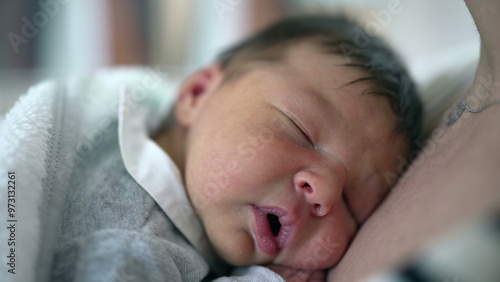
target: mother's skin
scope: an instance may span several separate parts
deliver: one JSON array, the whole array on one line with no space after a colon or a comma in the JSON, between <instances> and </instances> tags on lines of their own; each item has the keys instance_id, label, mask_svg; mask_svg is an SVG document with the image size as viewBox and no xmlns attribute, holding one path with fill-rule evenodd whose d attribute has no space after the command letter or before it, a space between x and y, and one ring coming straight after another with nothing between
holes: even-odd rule
<instances>
[{"instance_id":1,"label":"mother's skin","mask_svg":"<svg viewBox=\"0 0 500 282\"><path fill-rule=\"evenodd\" d=\"M496 105L482 112L474 114L465 112L457 122L449 127L444 125L435 130L431 140L385 201L365 224L360 231L342 260L329 275L329 282L356 281L392 266L396 266L419 251L424 244L442 233L500 207L500 105ZM500 34L497 29L500 25L500 0L476 1L471 0L466 2L481 35L481 54L475 80L469 92L468 102L472 108L476 108L500 97L500 55Z\"/></svg>"}]
</instances>

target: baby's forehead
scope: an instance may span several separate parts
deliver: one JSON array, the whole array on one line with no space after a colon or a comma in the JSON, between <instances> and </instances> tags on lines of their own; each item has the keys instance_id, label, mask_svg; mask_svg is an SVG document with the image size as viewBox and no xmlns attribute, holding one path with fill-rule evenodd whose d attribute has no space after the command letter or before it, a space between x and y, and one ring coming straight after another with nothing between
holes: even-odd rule
<instances>
[{"instance_id":1,"label":"baby's forehead","mask_svg":"<svg viewBox=\"0 0 500 282\"><path fill-rule=\"evenodd\" d=\"M243 86L249 88L260 87L257 83L269 88L262 88L262 91L283 91L288 94L284 96L289 102L298 101L299 107L322 114L313 115L317 121L322 115L334 116L340 113L344 118L348 118L354 122L365 122L379 115L383 115L385 123L391 124L391 129L395 128L397 119L388 99L379 94L382 88L379 83L371 78L369 71L364 66L355 66L346 62L346 58L342 55L331 53L317 40L303 40L289 46L285 46L280 60L272 61L257 61L252 64L245 75L255 74L260 76L250 84ZM336 109L326 107L335 103ZM384 100L381 104L378 100Z\"/></svg>"},{"instance_id":2,"label":"baby's forehead","mask_svg":"<svg viewBox=\"0 0 500 282\"><path fill-rule=\"evenodd\" d=\"M355 82L360 79L371 76L370 71L362 64L349 57L342 54L332 52L319 41L315 40L305 40L284 49L283 54L283 59L276 63L296 73L294 77L290 77L290 79L297 79L296 76L308 78L315 81L321 79L327 81L331 88L339 88ZM376 83L372 83L374 86Z\"/></svg>"},{"instance_id":3,"label":"baby's forehead","mask_svg":"<svg viewBox=\"0 0 500 282\"><path fill-rule=\"evenodd\" d=\"M239 77L255 70L265 70L271 68L277 68L282 70L282 79L286 79L291 81L306 80L316 83L320 80L328 82L329 86L333 88L339 88L362 78L370 75L368 70L360 64L353 66L353 60L349 57L331 51L319 38L312 37L290 42L289 43L258 51L254 50L243 56L233 63L233 66L227 69L227 77Z\"/></svg>"},{"instance_id":4,"label":"baby's forehead","mask_svg":"<svg viewBox=\"0 0 500 282\"><path fill-rule=\"evenodd\" d=\"M313 122L327 120L334 124L334 122L343 119L351 121L353 127L369 124L377 127L378 123L382 125L389 125L391 132L395 131L398 119L387 97L368 92L377 85L370 80L361 80L367 73L354 68L346 68L324 61L315 62L311 60L301 63L301 57L291 63L287 62L264 66L260 68L256 68L247 75L254 76L247 84L242 85L243 89L255 88L259 91L266 92L292 111L307 112L307 117Z\"/></svg>"}]
</instances>

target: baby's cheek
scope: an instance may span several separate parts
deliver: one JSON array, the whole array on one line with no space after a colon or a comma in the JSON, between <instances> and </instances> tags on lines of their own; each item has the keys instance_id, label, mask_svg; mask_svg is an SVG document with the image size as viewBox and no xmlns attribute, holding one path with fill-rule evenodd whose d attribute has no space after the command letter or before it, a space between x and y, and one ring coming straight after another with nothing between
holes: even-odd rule
<instances>
[{"instance_id":1,"label":"baby's cheek","mask_svg":"<svg viewBox=\"0 0 500 282\"><path fill-rule=\"evenodd\" d=\"M252 238L245 231L233 232L227 231L222 228L215 227L210 229L209 236L211 242L219 256L225 261L233 265L239 266L255 264L254 250L255 250Z\"/></svg>"},{"instance_id":2,"label":"baby's cheek","mask_svg":"<svg viewBox=\"0 0 500 282\"><path fill-rule=\"evenodd\" d=\"M345 239L340 236L335 236L335 234L323 234L325 235L316 237L315 241L311 243L308 247L302 249L297 256L297 258L300 258L300 268L305 269L312 270L316 270L328 268L333 266L338 263L345 250L347 243Z\"/></svg>"},{"instance_id":3,"label":"baby's cheek","mask_svg":"<svg viewBox=\"0 0 500 282\"><path fill-rule=\"evenodd\" d=\"M350 239L354 234L355 230L351 226L347 226L344 224L345 220L338 217L334 218L329 218L323 221L320 221L320 228L313 231L304 239L308 242L301 242L293 252L286 257L293 258L293 260L283 264L291 267L309 270L316 270L329 268L337 264L345 252Z\"/></svg>"},{"instance_id":4,"label":"baby's cheek","mask_svg":"<svg viewBox=\"0 0 500 282\"><path fill-rule=\"evenodd\" d=\"M349 199L351 209L358 223L362 223L366 221L369 217L376 209L382 202L389 192L389 188L387 184L383 183L382 179L379 177L372 177L371 181L366 181L358 185L359 189L356 190L346 191L346 194Z\"/></svg>"}]
</instances>

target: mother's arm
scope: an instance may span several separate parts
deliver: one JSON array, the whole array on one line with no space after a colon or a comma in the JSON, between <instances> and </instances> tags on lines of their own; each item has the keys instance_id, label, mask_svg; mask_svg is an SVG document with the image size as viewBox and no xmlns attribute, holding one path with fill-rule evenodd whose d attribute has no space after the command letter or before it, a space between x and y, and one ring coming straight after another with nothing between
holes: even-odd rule
<instances>
[{"instance_id":1,"label":"mother's arm","mask_svg":"<svg viewBox=\"0 0 500 282\"><path fill-rule=\"evenodd\" d=\"M478 74L492 74L498 78L500 71L500 58L499 54L500 42L500 34L498 29L500 22L498 15L500 12L500 2L494 0L478 1L468 0L470 1L465 1L473 17L481 37L481 57L478 69ZM496 89L496 94L499 94L498 89Z\"/></svg>"},{"instance_id":2,"label":"mother's arm","mask_svg":"<svg viewBox=\"0 0 500 282\"><path fill-rule=\"evenodd\" d=\"M500 105L496 105L482 112L474 114L465 112L457 122L450 127L442 126L435 130L429 142L386 200L365 224L353 242L343 259L329 275L329 281L356 281L386 268L396 266L417 253L426 242L449 229L500 207L500 145ZM498 28L500 24L500 1L493 0L483 1L471 1L466 2L481 35L481 57L474 82L469 92L468 101L473 109L488 102L500 98L500 38Z\"/></svg>"}]
</instances>

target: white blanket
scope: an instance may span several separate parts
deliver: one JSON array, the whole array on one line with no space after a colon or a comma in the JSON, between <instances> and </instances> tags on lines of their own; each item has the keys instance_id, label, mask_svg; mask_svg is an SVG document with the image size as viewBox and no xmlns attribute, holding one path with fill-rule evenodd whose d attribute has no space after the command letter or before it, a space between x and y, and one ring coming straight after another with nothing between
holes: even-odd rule
<instances>
[{"instance_id":1,"label":"white blanket","mask_svg":"<svg viewBox=\"0 0 500 282\"><path fill-rule=\"evenodd\" d=\"M3 207L0 213L0 219L4 225L11 226L11 230L2 227L0 234L0 253L11 255L11 259L3 255L0 269L0 275L2 281L35 281L34 272L36 260L39 254L40 236L40 223L39 216L42 187L41 181L46 177L46 161L51 131L53 127L54 115L54 109L57 93L54 82L45 82L29 90L28 95L22 97L11 111L6 115L5 119L0 125L0 173L1 185L4 189L0 195L0 201ZM11 189L7 187L9 180L11 180ZM10 177L15 179L8 179L9 172L13 172ZM16 220L16 222L7 222L7 220ZM10 205L5 206L8 200ZM5 243L10 239L9 244Z\"/></svg>"}]
</instances>

